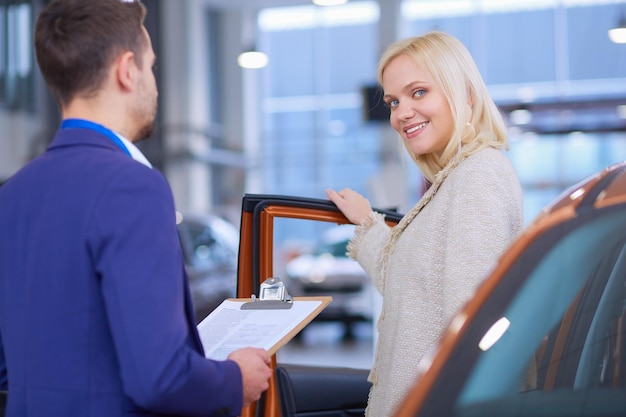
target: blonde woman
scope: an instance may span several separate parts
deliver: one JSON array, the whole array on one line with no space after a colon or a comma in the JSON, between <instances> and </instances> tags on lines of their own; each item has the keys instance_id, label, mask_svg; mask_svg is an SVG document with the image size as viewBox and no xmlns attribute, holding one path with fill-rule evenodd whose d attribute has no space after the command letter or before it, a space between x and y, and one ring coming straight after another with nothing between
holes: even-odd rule
<instances>
[{"instance_id":1,"label":"blonde woman","mask_svg":"<svg viewBox=\"0 0 626 417\"><path fill-rule=\"evenodd\" d=\"M373 212L367 199L350 189L327 190L328 197L358 227L349 245L349 255L360 263L369 274L383 297L382 313L377 324L378 338L375 359L369 378L372 383L366 417L382 417L391 415L412 383L420 375L420 362L428 352L435 348L443 330L469 299L502 252L522 228L522 192L515 170L503 151L509 148L505 125L470 54L459 40L442 32L431 32L424 35L399 41L391 45L380 58L378 79L384 93L383 100L390 109L390 124L399 134L404 146L430 185L420 200L393 229L387 226L382 215Z\"/></svg>"}]
</instances>

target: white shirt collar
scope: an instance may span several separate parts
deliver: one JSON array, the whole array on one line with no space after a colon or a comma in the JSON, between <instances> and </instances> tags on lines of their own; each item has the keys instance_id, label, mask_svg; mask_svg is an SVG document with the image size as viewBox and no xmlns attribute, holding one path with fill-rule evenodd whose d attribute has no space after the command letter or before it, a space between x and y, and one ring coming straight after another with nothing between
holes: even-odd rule
<instances>
[{"instance_id":1,"label":"white shirt collar","mask_svg":"<svg viewBox=\"0 0 626 417\"><path fill-rule=\"evenodd\" d=\"M152 165L138 148L130 141L120 134L116 133L122 142L126 147L130 153L132 158L137 161L150 168L153 168Z\"/></svg>"}]
</instances>

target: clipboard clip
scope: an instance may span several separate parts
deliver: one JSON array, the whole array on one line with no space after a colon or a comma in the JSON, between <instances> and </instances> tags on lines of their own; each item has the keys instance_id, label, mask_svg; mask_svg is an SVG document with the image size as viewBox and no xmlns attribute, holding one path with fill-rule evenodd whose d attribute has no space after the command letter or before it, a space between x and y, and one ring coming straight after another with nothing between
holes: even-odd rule
<instances>
[{"instance_id":1,"label":"clipboard clip","mask_svg":"<svg viewBox=\"0 0 626 417\"><path fill-rule=\"evenodd\" d=\"M276 309L289 309L292 307L293 303L292 297L288 294L284 284L278 277L270 277L260 285L260 293L258 299L253 293L252 297L252 301L245 303L241 306L241 310L253 310Z\"/></svg>"}]
</instances>

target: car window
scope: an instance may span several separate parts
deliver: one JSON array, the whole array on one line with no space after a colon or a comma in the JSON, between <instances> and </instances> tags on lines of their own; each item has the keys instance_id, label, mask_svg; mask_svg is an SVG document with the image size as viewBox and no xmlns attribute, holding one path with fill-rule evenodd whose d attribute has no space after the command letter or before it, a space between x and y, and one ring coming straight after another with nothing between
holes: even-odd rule
<instances>
[{"instance_id":1,"label":"car window","mask_svg":"<svg viewBox=\"0 0 626 417\"><path fill-rule=\"evenodd\" d=\"M330 225L328 229L322 233L321 238L317 238L315 253L319 255L329 254L335 257L346 258L347 256L347 245L354 232L355 226L353 225L340 225L334 226Z\"/></svg>"},{"instance_id":2,"label":"car window","mask_svg":"<svg viewBox=\"0 0 626 417\"><path fill-rule=\"evenodd\" d=\"M347 244L354 230L354 225L338 225L327 222L298 219L276 218L274 222L274 275L282 279L290 295L295 297L304 296L331 295L333 299L329 306L295 338L278 352L277 361L282 364L293 364L346 367L369 370L373 361L374 335L373 325L377 311L377 294L368 275L358 263L346 256Z\"/></svg>"},{"instance_id":3,"label":"car window","mask_svg":"<svg viewBox=\"0 0 626 417\"><path fill-rule=\"evenodd\" d=\"M606 416L623 415L626 408L626 240L624 235L626 212L623 208L580 220L577 225L557 228L538 241L508 274L519 276L515 282L523 284L517 289L513 283L484 307L479 320L488 331L477 333L472 346L466 343L467 350L474 350L475 364L470 360L464 361L469 370L466 378L461 370L457 377L463 380L457 393L447 393L456 397L451 415L466 417L475 416ZM507 293L516 295L506 303ZM518 279L526 274L526 280Z\"/></svg>"}]
</instances>

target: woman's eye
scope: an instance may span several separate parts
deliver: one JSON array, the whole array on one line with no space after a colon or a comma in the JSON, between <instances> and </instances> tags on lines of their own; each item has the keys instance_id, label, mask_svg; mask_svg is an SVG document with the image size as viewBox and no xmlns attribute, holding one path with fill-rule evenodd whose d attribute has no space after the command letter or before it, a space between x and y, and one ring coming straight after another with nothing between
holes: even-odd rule
<instances>
[{"instance_id":1,"label":"woman's eye","mask_svg":"<svg viewBox=\"0 0 626 417\"><path fill-rule=\"evenodd\" d=\"M417 89L413 94L414 97L420 97L426 94L426 90L422 89Z\"/></svg>"},{"instance_id":2,"label":"woman's eye","mask_svg":"<svg viewBox=\"0 0 626 417\"><path fill-rule=\"evenodd\" d=\"M392 100L386 101L385 104L388 108L392 109L398 106L399 101L394 99Z\"/></svg>"}]
</instances>

